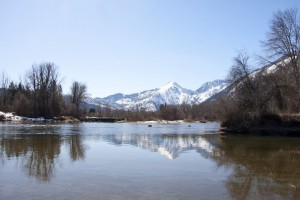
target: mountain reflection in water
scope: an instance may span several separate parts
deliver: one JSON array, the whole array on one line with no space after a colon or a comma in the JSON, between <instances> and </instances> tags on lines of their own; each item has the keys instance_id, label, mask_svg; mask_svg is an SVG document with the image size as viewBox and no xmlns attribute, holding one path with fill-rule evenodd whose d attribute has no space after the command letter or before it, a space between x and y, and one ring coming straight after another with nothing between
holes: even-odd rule
<instances>
[{"instance_id":1,"label":"mountain reflection in water","mask_svg":"<svg viewBox=\"0 0 300 200\"><path fill-rule=\"evenodd\" d=\"M124 145L129 144L140 148L149 150L153 152L157 152L169 159L176 159L180 154L189 150L197 150L205 155L211 152L213 148L211 144L206 141L202 136L193 134L161 134L163 135L157 134L147 134L143 135L139 134L134 134L118 135L115 134L111 135L106 135L100 136L101 139L110 143L114 145Z\"/></svg>"},{"instance_id":2,"label":"mountain reflection in water","mask_svg":"<svg viewBox=\"0 0 300 200\"><path fill-rule=\"evenodd\" d=\"M86 134L79 134L80 128L75 126L73 131L72 127L67 134L56 134L60 130L53 127L52 134L4 134L0 135L0 149L1 163L0 168L5 166L9 162L14 162L26 173L28 177L34 177L38 180L48 182L55 177L55 173L61 163L66 161L61 159L62 152L66 152L72 163L82 160L89 156L88 149L90 141L100 141L99 146L103 143L110 144L121 151L128 146L135 146L137 151L142 149L158 153L168 159L175 159L179 158L181 154L192 150L200 156L193 159L203 159L211 161L215 164L217 170L222 169L228 170L230 174L225 181L219 183L224 184L229 196L233 199L300 199L300 141L298 138L264 137L236 136L223 136L216 134L209 134L205 135L195 134L94 134L90 135Z\"/></svg>"}]
</instances>

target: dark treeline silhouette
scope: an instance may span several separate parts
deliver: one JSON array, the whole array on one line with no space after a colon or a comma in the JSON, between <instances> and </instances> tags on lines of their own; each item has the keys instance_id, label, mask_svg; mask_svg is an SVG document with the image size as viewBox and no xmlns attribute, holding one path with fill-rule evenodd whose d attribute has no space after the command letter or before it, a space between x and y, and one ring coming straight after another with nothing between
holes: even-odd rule
<instances>
[{"instance_id":1,"label":"dark treeline silhouette","mask_svg":"<svg viewBox=\"0 0 300 200\"><path fill-rule=\"evenodd\" d=\"M87 90L85 85L76 81L73 84L70 93L70 95L64 96L62 89L62 80L59 75L58 67L53 63L42 63L37 65L33 65L31 69L26 72L23 80L18 82L10 81L7 75L3 72L0 78L0 111L7 112L14 112L19 115L29 117L40 117L51 118L55 116L66 115L70 115L79 116L82 110L79 107L86 95Z\"/></svg>"},{"instance_id":2,"label":"dark treeline silhouette","mask_svg":"<svg viewBox=\"0 0 300 200\"><path fill-rule=\"evenodd\" d=\"M207 102L207 103L198 104L193 105L187 104L175 105L161 104L159 110L155 111L129 110L119 110L108 108L102 108L102 107L90 109L85 111L89 116L96 117L112 118L121 119L125 119L128 121L136 121L167 120L171 121L175 120L199 121L214 121L219 119L217 110L219 107L214 103Z\"/></svg>"},{"instance_id":3,"label":"dark treeline silhouette","mask_svg":"<svg viewBox=\"0 0 300 200\"><path fill-rule=\"evenodd\" d=\"M234 63L229 72L229 80L231 84L232 93L226 97L222 99L224 108L222 113L220 113L223 121L223 126L239 132L257 132L266 131L268 127L273 127L273 129L284 126L290 128L294 126L294 132L296 133L299 126L298 114L300 110L300 67L299 63L300 53L300 19L296 9L287 9L289 10L275 12L265 41L262 42L266 55L258 57L267 65L263 68L253 72L249 61L250 57L244 52L239 53L234 59ZM285 132L281 130L275 130L273 131Z\"/></svg>"}]
</instances>

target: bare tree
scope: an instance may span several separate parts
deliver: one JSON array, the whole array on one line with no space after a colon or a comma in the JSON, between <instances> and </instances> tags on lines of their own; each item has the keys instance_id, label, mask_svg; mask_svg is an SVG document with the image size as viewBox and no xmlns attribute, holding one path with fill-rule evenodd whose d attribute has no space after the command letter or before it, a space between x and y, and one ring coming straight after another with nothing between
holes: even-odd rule
<instances>
[{"instance_id":1,"label":"bare tree","mask_svg":"<svg viewBox=\"0 0 300 200\"><path fill-rule=\"evenodd\" d=\"M300 42L300 21L297 9L288 9L284 11L278 11L274 13L271 23L269 32L267 32L267 36L266 41L262 42L263 46L264 46L266 51L268 52L270 57L276 58L287 57L291 59L290 61L294 67L298 68L298 62Z\"/></svg>"},{"instance_id":2,"label":"bare tree","mask_svg":"<svg viewBox=\"0 0 300 200\"><path fill-rule=\"evenodd\" d=\"M248 91L248 92L252 93L251 92L254 88L251 77L250 76L252 70L251 69L249 62L249 56L247 52L245 51L240 51L237 56L233 58L234 63L233 64L230 70L228 77L228 81L236 86L240 85L238 84L243 84Z\"/></svg>"},{"instance_id":3,"label":"bare tree","mask_svg":"<svg viewBox=\"0 0 300 200\"><path fill-rule=\"evenodd\" d=\"M292 102L294 109L296 112L300 110L300 105L299 101L300 95L300 67L299 63L300 59L300 20L297 9L289 9L282 11L278 11L274 13L273 18L270 25L270 29L267 33L266 40L261 43L265 49L267 53L269 58L262 58L267 62L277 66L278 72L277 74L280 75L280 79L274 80L272 81L280 82L280 87L285 89L286 95L290 94L289 97L289 101ZM273 61L268 61L271 59Z\"/></svg>"},{"instance_id":4,"label":"bare tree","mask_svg":"<svg viewBox=\"0 0 300 200\"><path fill-rule=\"evenodd\" d=\"M224 124L228 127L234 127L240 130L246 130L254 124L263 115L269 112L271 107L272 102L277 95L278 99L281 98L277 94L278 89L277 84L272 82L268 75L267 75L261 71L252 71L249 62L249 57L247 53L243 51L236 56L233 60L234 61L229 73L228 78L230 84L231 91L235 91L230 95L224 99L224 112L222 112L224 116L222 116Z\"/></svg>"},{"instance_id":5,"label":"bare tree","mask_svg":"<svg viewBox=\"0 0 300 200\"><path fill-rule=\"evenodd\" d=\"M80 106L83 101L87 96L87 88L85 84L81 83L77 82L79 81L74 81L71 87L71 99L72 103L75 107L75 115L78 117L80 114Z\"/></svg>"},{"instance_id":6,"label":"bare tree","mask_svg":"<svg viewBox=\"0 0 300 200\"><path fill-rule=\"evenodd\" d=\"M59 104L62 100L62 96L61 81L59 78L58 67L53 63L42 63L38 65L33 65L31 70L27 72L26 77L27 84L29 88L32 92L33 97L33 101L34 115L36 116L51 117L59 113Z\"/></svg>"}]
</instances>

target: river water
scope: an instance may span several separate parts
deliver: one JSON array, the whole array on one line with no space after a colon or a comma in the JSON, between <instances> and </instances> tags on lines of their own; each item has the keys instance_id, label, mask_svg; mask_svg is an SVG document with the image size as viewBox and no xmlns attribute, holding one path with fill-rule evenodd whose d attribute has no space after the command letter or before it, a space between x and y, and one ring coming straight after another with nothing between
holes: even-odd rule
<instances>
[{"instance_id":1,"label":"river water","mask_svg":"<svg viewBox=\"0 0 300 200\"><path fill-rule=\"evenodd\" d=\"M191 199L300 199L300 139L296 138L268 137L256 137L232 135L223 136L218 133L219 127L218 123L164 124L153 124L152 128L144 124L110 123L83 123L72 125L26 125L6 123L0 123L0 200L21 199L56 199L88 200L97 199Z\"/></svg>"}]
</instances>

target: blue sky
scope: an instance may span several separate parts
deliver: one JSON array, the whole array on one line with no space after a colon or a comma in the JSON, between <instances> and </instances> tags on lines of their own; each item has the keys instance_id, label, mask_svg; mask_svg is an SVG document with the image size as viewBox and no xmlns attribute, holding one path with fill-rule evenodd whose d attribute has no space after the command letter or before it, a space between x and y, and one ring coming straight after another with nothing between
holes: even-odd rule
<instances>
[{"instance_id":1,"label":"blue sky","mask_svg":"<svg viewBox=\"0 0 300 200\"><path fill-rule=\"evenodd\" d=\"M238 50L245 49L252 55L261 54L260 40L264 40L273 13L279 9L283 10L287 8L300 8L300 0L253 0L249 1L233 0L120 0L85 0L0 0L0 71L4 71L16 82L34 63L53 62L59 66L61 76L64 80L64 93L68 93L72 81L76 80L87 84L88 90L92 97L102 97L119 92L126 94L159 87L170 81L175 81L185 88L196 89L204 82L225 78L232 61Z\"/></svg>"}]
</instances>

